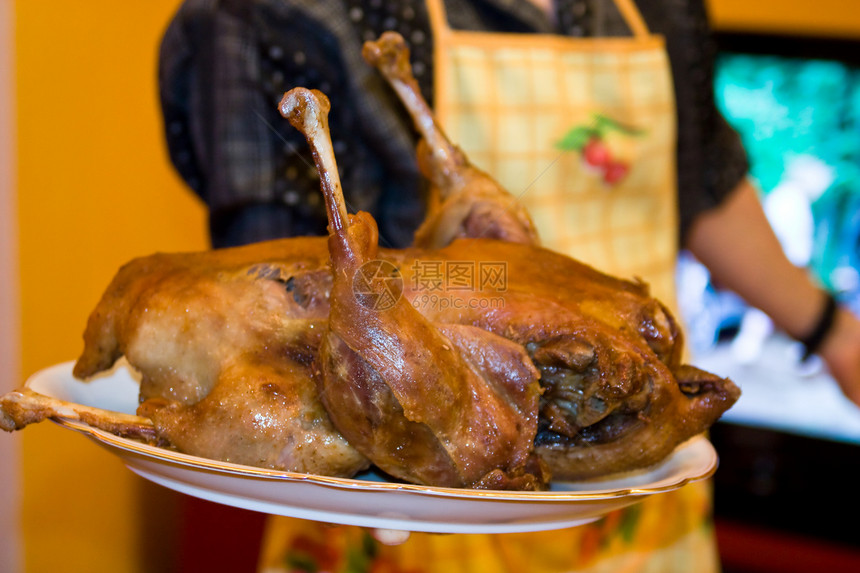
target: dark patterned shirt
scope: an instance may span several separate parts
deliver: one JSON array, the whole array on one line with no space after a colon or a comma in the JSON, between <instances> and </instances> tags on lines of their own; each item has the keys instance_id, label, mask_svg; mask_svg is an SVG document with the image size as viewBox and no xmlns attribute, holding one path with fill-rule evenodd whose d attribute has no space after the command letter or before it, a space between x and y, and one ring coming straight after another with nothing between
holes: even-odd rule
<instances>
[{"instance_id":1,"label":"dark patterned shirt","mask_svg":"<svg viewBox=\"0 0 860 573\"><path fill-rule=\"evenodd\" d=\"M414 71L425 97L432 103L432 38L425 0L185 0L167 30L161 46L159 72L161 100L169 154L178 172L209 207L212 246L221 247L286 236L325 233L326 220L316 170L303 136L278 114L277 104L285 91L297 86L320 89L332 100L329 124L349 211L368 210L379 222L382 245L400 247L407 245L424 214L424 182L418 172L414 150L416 137L409 118L379 74L361 59L361 44L387 30L398 30L410 45ZM702 0L637 0L649 29L666 37L675 85L678 119L678 173L681 237L697 214L719 204L747 173L747 160L738 137L716 110L712 84L715 53ZM597 37L630 35L612 0L555 0L556 17L551 20L528 0L445 0L450 24L455 29Z\"/></svg>"}]
</instances>

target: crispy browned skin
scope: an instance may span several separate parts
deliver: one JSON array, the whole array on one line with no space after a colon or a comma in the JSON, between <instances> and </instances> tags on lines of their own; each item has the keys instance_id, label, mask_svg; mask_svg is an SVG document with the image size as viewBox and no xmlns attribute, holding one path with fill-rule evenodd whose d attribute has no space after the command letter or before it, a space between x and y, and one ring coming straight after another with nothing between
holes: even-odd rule
<instances>
[{"instance_id":1,"label":"crispy browned skin","mask_svg":"<svg viewBox=\"0 0 860 573\"><path fill-rule=\"evenodd\" d=\"M274 242L233 249L183 254L158 254L134 260L120 269L90 317L84 335L85 351L75 365L74 376L85 378L105 369L124 354L136 368L143 371L141 398L160 397L193 404L206 396L213 387L223 363L243 354L268 347L288 358L307 355L313 337L312 322L327 319L330 275L327 269L328 256L319 238L309 238ZM232 321L242 316L239 329Z\"/></svg>"},{"instance_id":2,"label":"crispy browned skin","mask_svg":"<svg viewBox=\"0 0 860 573\"><path fill-rule=\"evenodd\" d=\"M409 50L402 36L395 32L386 32L376 41L365 42L363 50L364 58L372 65L376 66L397 94L412 117L415 125L422 138L417 150L419 166L432 185L432 195L428 216L415 234L415 245L430 248L442 247L459 237L491 238L532 245L539 245L539 235L526 209L491 177L471 164L462 151L449 140L437 122L429 106L422 96L409 64Z\"/></svg>"},{"instance_id":3,"label":"crispy browned skin","mask_svg":"<svg viewBox=\"0 0 860 573\"><path fill-rule=\"evenodd\" d=\"M84 379L108 367L123 354L141 374L141 414L150 417L160 437L183 452L221 460L283 470L349 477L369 463L335 430L316 395L313 363L328 316L328 293L331 282L325 245L320 239L299 239L215 252L153 256L133 261L120 270L91 316L84 335L85 349L75 366L74 375Z\"/></svg>"},{"instance_id":4,"label":"crispy browned skin","mask_svg":"<svg viewBox=\"0 0 860 573\"><path fill-rule=\"evenodd\" d=\"M396 265L402 271L404 299L428 320L440 325L464 325L479 328L523 347L541 374L542 396L538 452L549 461L555 476L571 479L642 467L659 461L678 444L705 429L735 401L739 392L732 382L714 377L697 389L680 387L691 371L680 364L681 337L672 317L649 295L644 285L607 276L564 256L543 249L494 241L465 239L438 250L411 249L396 251L380 249L377 256ZM210 391L212 365L261 347L279 348L281 357L317 353L318 335L329 313L329 296L332 286L326 238L283 240L215 252L153 256L136 260L122 269L92 315L85 336L85 348L75 371L82 378L105 368L123 353L143 372L142 392L146 397L164 396L191 404ZM415 271L425 262L505 263L505 291L444 290L427 293Z\"/></svg>"},{"instance_id":5,"label":"crispy browned skin","mask_svg":"<svg viewBox=\"0 0 860 573\"><path fill-rule=\"evenodd\" d=\"M369 461L351 446L333 428L325 410L317 398L316 386L311 376L309 365L290 360L274 360L264 350L259 353L242 355L222 367L219 379L206 397L191 406L175 401L152 399L142 403L139 413L151 418L161 438L179 450L203 457L247 465L316 474L348 477L369 466Z\"/></svg>"}]
</instances>

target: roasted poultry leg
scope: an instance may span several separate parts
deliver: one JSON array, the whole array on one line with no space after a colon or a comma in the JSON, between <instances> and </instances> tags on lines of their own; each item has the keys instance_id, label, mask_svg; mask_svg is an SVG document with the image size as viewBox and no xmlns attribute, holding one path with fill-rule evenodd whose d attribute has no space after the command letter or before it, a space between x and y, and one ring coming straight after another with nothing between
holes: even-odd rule
<instances>
[{"instance_id":1,"label":"roasted poultry leg","mask_svg":"<svg viewBox=\"0 0 860 573\"><path fill-rule=\"evenodd\" d=\"M432 191L428 216L415 234L415 245L428 248L444 247L457 237L489 238L534 245L539 243L538 233L528 213L523 206L491 177L471 164L462 151L447 138L421 94L409 63L409 50L403 38L395 32L385 32L378 40L365 43L363 53L366 60L377 67L397 94L413 119L415 126L422 138L417 150L420 169L431 183Z\"/></svg>"},{"instance_id":2,"label":"roasted poultry leg","mask_svg":"<svg viewBox=\"0 0 860 573\"><path fill-rule=\"evenodd\" d=\"M546 476L527 473L536 432L539 390L536 372L522 347L480 329L459 325L440 327L425 318L391 286L399 279L394 264L379 260L376 224L367 213L347 216L327 128L328 99L321 93L297 88L286 94L281 103L281 113L306 136L319 170L329 218L329 246L333 277L328 326L318 355L321 368L320 395L333 422L350 443L390 475L416 483L451 486L533 489L541 485ZM385 297L356 297L358 282Z\"/></svg>"}]
</instances>

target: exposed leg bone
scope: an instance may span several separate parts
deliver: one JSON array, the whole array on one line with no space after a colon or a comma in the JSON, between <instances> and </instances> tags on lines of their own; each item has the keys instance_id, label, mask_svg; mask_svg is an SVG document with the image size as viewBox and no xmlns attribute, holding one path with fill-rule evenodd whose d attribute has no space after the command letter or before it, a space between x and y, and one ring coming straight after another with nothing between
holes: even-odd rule
<instances>
[{"instance_id":1,"label":"exposed leg bone","mask_svg":"<svg viewBox=\"0 0 860 573\"><path fill-rule=\"evenodd\" d=\"M26 388L22 388L6 394L0 398L0 429L11 431L20 429L30 424L40 422L49 418L61 418L83 422L92 427L104 430L119 436L141 440L153 443L158 441L155 429L151 421L147 418L115 412L68 402L43 395Z\"/></svg>"},{"instance_id":2,"label":"exposed leg bone","mask_svg":"<svg viewBox=\"0 0 860 573\"><path fill-rule=\"evenodd\" d=\"M421 94L419 86L413 74L409 60L409 51L403 38L395 32L386 32L376 41L369 41L364 44L363 53L365 60L379 70L397 94L413 119L416 128L426 144L424 154L433 157L429 164L435 167L428 175L442 192L449 192L464 184L462 171L468 164L467 158L447 137L436 121L434 115L426 101ZM442 195L443 200L448 197Z\"/></svg>"},{"instance_id":3,"label":"exposed leg bone","mask_svg":"<svg viewBox=\"0 0 860 573\"><path fill-rule=\"evenodd\" d=\"M417 130L423 138L418 147L418 158L420 167L433 186L433 195L427 218L416 233L415 246L433 248L443 247L458 237L488 238L535 245L539 244L538 234L528 213L519 202L487 174L470 164L464 153L447 138L421 94L409 63L409 51L403 38L395 32L385 32L377 42L365 42L363 53L366 60L379 69L395 91L411 115Z\"/></svg>"},{"instance_id":4,"label":"exposed leg bone","mask_svg":"<svg viewBox=\"0 0 860 573\"><path fill-rule=\"evenodd\" d=\"M328 119L330 104L328 97L318 90L295 89L284 95L279 105L280 112L291 124L308 138L313 156L318 169L322 187L325 189L324 198L329 218L330 232L337 232L345 228L349 222L335 158L329 134Z\"/></svg>"}]
</instances>

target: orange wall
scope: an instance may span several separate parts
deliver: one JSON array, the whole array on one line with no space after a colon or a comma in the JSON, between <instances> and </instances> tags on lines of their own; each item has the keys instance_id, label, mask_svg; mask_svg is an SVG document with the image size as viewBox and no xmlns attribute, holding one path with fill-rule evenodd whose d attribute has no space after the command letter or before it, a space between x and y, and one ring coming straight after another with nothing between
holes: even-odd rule
<instances>
[{"instance_id":1,"label":"orange wall","mask_svg":"<svg viewBox=\"0 0 860 573\"><path fill-rule=\"evenodd\" d=\"M834 36L848 38L860 38L860 5L854 0L705 0L709 7L712 23L715 28L737 31L771 32L789 34L801 34L817 36Z\"/></svg>"},{"instance_id":2,"label":"orange wall","mask_svg":"<svg viewBox=\"0 0 860 573\"><path fill-rule=\"evenodd\" d=\"M15 197L14 126L14 113L12 96L14 35L11 0L0 0L0 394L12 390L17 384L20 377L20 359L18 306L17 241L17 211ZM0 571L20 571L21 538L18 524L20 481L20 440L9 437L0 436L0 517Z\"/></svg>"},{"instance_id":3,"label":"orange wall","mask_svg":"<svg viewBox=\"0 0 860 573\"><path fill-rule=\"evenodd\" d=\"M75 358L82 348L81 335L88 313L117 268L131 257L159 250L181 250L205 248L204 211L169 169L162 142L155 87L156 54L159 38L178 0L137 2L99 1L19 1L15 3L19 254L20 265L22 373L26 376L45 366ZM22 528L26 571L131 572L141 570L141 527L138 515L140 480L94 444L52 424L40 424L16 435L23 443L22 467L24 480Z\"/></svg>"}]
</instances>

